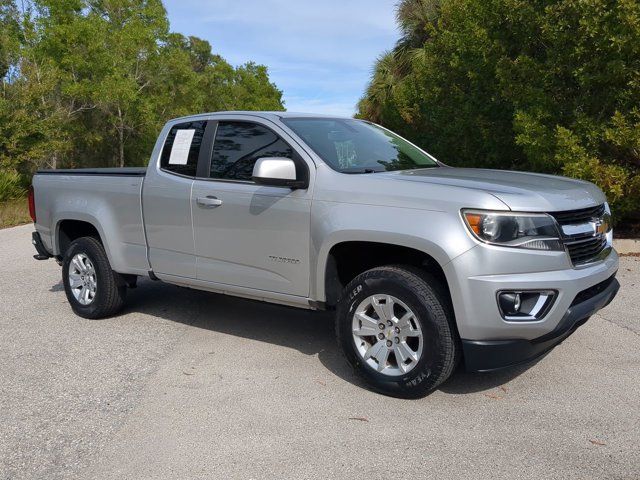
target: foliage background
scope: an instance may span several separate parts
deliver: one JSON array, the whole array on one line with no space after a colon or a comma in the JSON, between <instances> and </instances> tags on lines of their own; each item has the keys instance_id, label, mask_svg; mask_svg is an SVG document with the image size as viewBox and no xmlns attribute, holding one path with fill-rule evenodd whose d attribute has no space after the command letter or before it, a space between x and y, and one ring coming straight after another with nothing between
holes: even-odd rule
<instances>
[{"instance_id":1,"label":"foliage background","mask_svg":"<svg viewBox=\"0 0 640 480\"><path fill-rule=\"evenodd\" d=\"M618 218L638 220L640 197L640 3L636 0L403 0L398 4L397 16L402 36L394 49L381 55L375 66L370 84L358 107L358 116L380 123L406 136L450 165L525 170L561 174L594 182L605 191Z\"/></svg>"},{"instance_id":2,"label":"foliage background","mask_svg":"<svg viewBox=\"0 0 640 480\"><path fill-rule=\"evenodd\" d=\"M640 2L636 0L401 0L396 11L401 37L394 49L381 55L374 68L370 85L359 103L357 116L379 122L409 138L450 165L526 170L562 174L595 182L607 193L617 218L640 222ZM0 202L23 195L31 176L37 168L144 165L161 125L169 118L204 111L229 110L283 110L282 92L269 80L267 67L250 63L235 68L213 52L208 41L171 32L162 0L0 0Z\"/></svg>"},{"instance_id":3,"label":"foliage background","mask_svg":"<svg viewBox=\"0 0 640 480\"><path fill-rule=\"evenodd\" d=\"M282 93L269 79L266 67L252 63L234 67L212 51L208 41L170 32L166 12L160 0L19 0L0 0L0 201L22 195L32 173L39 168L145 165L160 128L170 118L206 111L248 109L283 110Z\"/></svg>"}]
</instances>

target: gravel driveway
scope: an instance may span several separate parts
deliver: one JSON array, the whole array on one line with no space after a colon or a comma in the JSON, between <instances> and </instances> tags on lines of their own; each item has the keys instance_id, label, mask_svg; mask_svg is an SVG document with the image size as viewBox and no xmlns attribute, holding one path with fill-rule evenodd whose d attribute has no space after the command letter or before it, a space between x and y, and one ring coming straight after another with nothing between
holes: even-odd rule
<instances>
[{"instance_id":1,"label":"gravel driveway","mask_svg":"<svg viewBox=\"0 0 640 480\"><path fill-rule=\"evenodd\" d=\"M640 258L622 258L619 276L623 288L615 301L536 365L495 374L457 374L430 397L414 401L389 398L367 391L348 369L335 344L331 316L200 292L144 280L130 294L126 311L117 318L93 321L74 317L66 301L55 261L35 262L30 241L31 225L0 231L0 479L208 479L317 478L321 479L484 478L640 478Z\"/></svg>"}]
</instances>

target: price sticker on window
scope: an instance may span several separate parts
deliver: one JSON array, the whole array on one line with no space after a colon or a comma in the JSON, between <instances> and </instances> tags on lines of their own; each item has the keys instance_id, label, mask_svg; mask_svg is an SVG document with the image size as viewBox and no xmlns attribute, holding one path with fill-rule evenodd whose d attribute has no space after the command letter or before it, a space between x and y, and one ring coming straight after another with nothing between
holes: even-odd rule
<instances>
[{"instance_id":1,"label":"price sticker on window","mask_svg":"<svg viewBox=\"0 0 640 480\"><path fill-rule=\"evenodd\" d=\"M168 163L174 165L187 165L190 149L194 135L196 129L186 129L184 130L178 130L176 133Z\"/></svg>"}]
</instances>

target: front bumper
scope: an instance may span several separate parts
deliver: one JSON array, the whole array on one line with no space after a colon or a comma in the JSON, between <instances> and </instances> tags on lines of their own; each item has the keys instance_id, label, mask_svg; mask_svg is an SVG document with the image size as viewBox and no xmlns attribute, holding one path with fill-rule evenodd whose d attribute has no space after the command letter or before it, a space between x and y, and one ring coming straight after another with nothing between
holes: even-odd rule
<instances>
[{"instance_id":1,"label":"front bumper","mask_svg":"<svg viewBox=\"0 0 640 480\"><path fill-rule=\"evenodd\" d=\"M487 372L531 362L545 355L587 321L590 316L610 303L616 295L620 286L614 275L608 279L579 293L554 330L542 336L529 340L524 339L486 340L462 340L463 351L466 369L470 371Z\"/></svg>"},{"instance_id":2,"label":"front bumper","mask_svg":"<svg viewBox=\"0 0 640 480\"><path fill-rule=\"evenodd\" d=\"M449 284L459 335L462 341L466 365L469 370L482 371L492 370L530 361L543 355L569 335L591 315L614 298L619 284L614 278L619 266L618 254L612 249L606 258L593 264L574 268L565 252L543 251L529 251L491 246L478 245L443 266ZM529 321L508 321L503 318L497 305L497 292L504 290L554 290L557 294L554 302L542 319ZM606 291L599 291L587 297L583 294L611 279Z\"/></svg>"}]
</instances>

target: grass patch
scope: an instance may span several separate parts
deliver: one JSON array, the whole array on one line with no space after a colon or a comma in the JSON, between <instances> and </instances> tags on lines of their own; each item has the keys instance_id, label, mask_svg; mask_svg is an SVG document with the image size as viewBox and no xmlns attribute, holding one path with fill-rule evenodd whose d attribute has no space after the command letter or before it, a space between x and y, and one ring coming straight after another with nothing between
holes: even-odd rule
<instances>
[{"instance_id":1,"label":"grass patch","mask_svg":"<svg viewBox=\"0 0 640 480\"><path fill-rule=\"evenodd\" d=\"M27 198L18 198L20 199L7 200L0 203L0 228L4 228L33 222L32 221L29 214Z\"/></svg>"}]
</instances>

